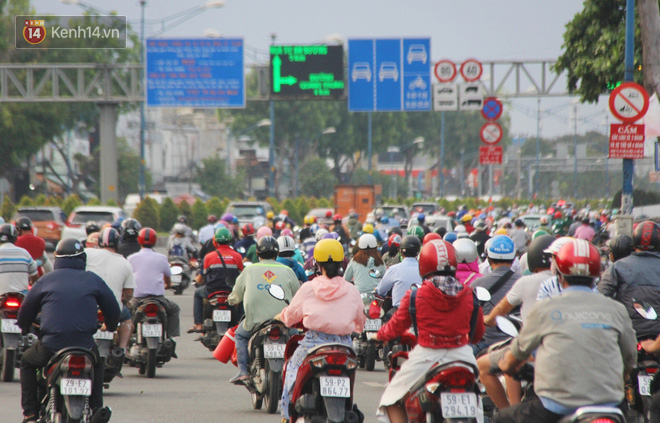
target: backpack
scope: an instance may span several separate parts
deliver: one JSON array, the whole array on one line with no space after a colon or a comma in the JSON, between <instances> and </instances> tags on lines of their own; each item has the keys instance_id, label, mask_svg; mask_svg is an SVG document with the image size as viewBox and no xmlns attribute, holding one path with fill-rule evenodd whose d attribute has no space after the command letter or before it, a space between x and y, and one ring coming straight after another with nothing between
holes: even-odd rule
<instances>
[{"instance_id":1,"label":"backpack","mask_svg":"<svg viewBox=\"0 0 660 423\"><path fill-rule=\"evenodd\" d=\"M169 252L170 257L171 256L177 256L184 257L186 256L186 252L185 250L181 244L174 244L171 248Z\"/></svg>"}]
</instances>

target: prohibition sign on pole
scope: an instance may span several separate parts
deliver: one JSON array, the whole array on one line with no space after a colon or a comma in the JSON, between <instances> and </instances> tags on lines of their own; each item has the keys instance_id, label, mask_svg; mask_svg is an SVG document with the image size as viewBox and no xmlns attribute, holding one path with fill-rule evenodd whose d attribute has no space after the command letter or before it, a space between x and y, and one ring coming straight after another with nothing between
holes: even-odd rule
<instances>
[{"instance_id":1,"label":"prohibition sign on pole","mask_svg":"<svg viewBox=\"0 0 660 423\"><path fill-rule=\"evenodd\" d=\"M494 122L488 122L483 125L480 131L481 140L485 143L489 145L494 145L500 142L503 136L503 132L501 127L498 123Z\"/></svg>"},{"instance_id":2,"label":"prohibition sign on pole","mask_svg":"<svg viewBox=\"0 0 660 423\"><path fill-rule=\"evenodd\" d=\"M613 90L609 98L609 107L614 117L626 123L633 123L643 117L646 113L649 107L649 96L643 87L635 83L629 82L621 85Z\"/></svg>"},{"instance_id":3,"label":"prohibition sign on pole","mask_svg":"<svg viewBox=\"0 0 660 423\"><path fill-rule=\"evenodd\" d=\"M473 82L479 80L483 72L483 68L481 62L475 59L468 59L462 63L460 68L460 72L462 76L466 82Z\"/></svg>"},{"instance_id":4,"label":"prohibition sign on pole","mask_svg":"<svg viewBox=\"0 0 660 423\"><path fill-rule=\"evenodd\" d=\"M483 107L481 111L482 116L487 120L496 120L500 118L503 112L503 106L500 100L494 97L490 97L484 100Z\"/></svg>"},{"instance_id":5,"label":"prohibition sign on pole","mask_svg":"<svg viewBox=\"0 0 660 423\"><path fill-rule=\"evenodd\" d=\"M450 60L445 59L438 61L434 67L434 73L439 82L444 83L449 83L453 81L456 77L457 73L456 65Z\"/></svg>"}]
</instances>

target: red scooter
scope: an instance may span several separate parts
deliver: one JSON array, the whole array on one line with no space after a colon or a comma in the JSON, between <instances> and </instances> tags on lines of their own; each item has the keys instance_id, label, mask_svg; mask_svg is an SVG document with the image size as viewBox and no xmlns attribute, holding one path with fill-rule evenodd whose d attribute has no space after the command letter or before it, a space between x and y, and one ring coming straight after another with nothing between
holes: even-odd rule
<instances>
[{"instance_id":1,"label":"red scooter","mask_svg":"<svg viewBox=\"0 0 660 423\"><path fill-rule=\"evenodd\" d=\"M24 298L23 294L14 292L10 292L5 294L0 295L0 336L1 357L2 361L0 379L4 382L9 382L13 380L18 356L21 337L21 330L17 325L17 315Z\"/></svg>"}]
</instances>

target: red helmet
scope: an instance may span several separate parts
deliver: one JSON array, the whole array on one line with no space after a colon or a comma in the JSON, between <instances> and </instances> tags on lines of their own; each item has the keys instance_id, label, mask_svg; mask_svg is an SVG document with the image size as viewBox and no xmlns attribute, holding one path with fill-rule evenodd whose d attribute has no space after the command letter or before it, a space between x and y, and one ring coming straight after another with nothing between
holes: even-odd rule
<instances>
[{"instance_id":1,"label":"red helmet","mask_svg":"<svg viewBox=\"0 0 660 423\"><path fill-rule=\"evenodd\" d=\"M332 216L332 211L328 210L327 212L326 210L325 217L327 218L331 218Z\"/></svg>"},{"instance_id":2,"label":"red helmet","mask_svg":"<svg viewBox=\"0 0 660 423\"><path fill-rule=\"evenodd\" d=\"M281 215L288 216L289 214L287 210L286 209L282 209L280 212Z\"/></svg>"},{"instance_id":3,"label":"red helmet","mask_svg":"<svg viewBox=\"0 0 660 423\"><path fill-rule=\"evenodd\" d=\"M157 239L157 235L155 230L149 227L145 227L140 230L138 237L138 243L142 246L155 246Z\"/></svg>"},{"instance_id":4,"label":"red helmet","mask_svg":"<svg viewBox=\"0 0 660 423\"><path fill-rule=\"evenodd\" d=\"M341 221L342 219L342 215L337 213L333 217L333 221Z\"/></svg>"},{"instance_id":5,"label":"red helmet","mask_svg":"<svg viewBox=\"0 0 660 423\"><path fill-rule=\"evenodd\" d=\"M209 216L208 214L207 221L208 223L212 224L216 223L218 219L216 215L212 214L210 214Z\"/></svg>"},{"instance_id":6,"label":"red helmet","mask_svg":"<svg viewBox=\"0 0 660 423\"><path fill-rule=\"evenodd\" d=\"M419 266L420 274L424 279L431 274L436 273L443 275L454 275L457 267L457 260L454 248L451 244L443 240L432 240L423 245L419 258Z\"/></svg>"},{"instance_id":7,"label":"red helmet","mask_svg":"<svg viewBox=\"0 0 660 423\"><path fill-rule=\"evenodd\" d=\"M275 229L278 230L283 230L285 227L285 222L283 221L278 221L275 225Z\"/></svg>"},{"instance_id":8,"label":"red helmet","mask_svg":"<svg viewBox=\"0 0 660 423\"><path fill-rule=\"evenodd\" d=\"M660 227L654 221L645 221L635 226L633 233L633 244L635 248L646 251L656 251L660 249Z\"/></svg>"},{"instance_id":9,"label":"red helmet","mask_svg":"<svg viewBox=\"0 0 660 423\"><path fill-rule=\"evenodd\" d=\"M556 211L553 217L555 218L553 219L560 219L562 218L562 214L561 211Z\"/></svg>"},{"instance_id":10,"label":"red helmet","mask_svg":"<svg viewBox=\"0 0 660 423\"><path fill-rule=\"evenodd\" d=\"M252 223L248 223L244 225L243 224L242 231L243 235L246 236L254 235L255 233L254 225Z\"/></svg>"},{"instance_id":11,"label":"red helmet","mask_svg":"<svg viewBox=\"0 0 660 423\"><path fill-rule=\"evenodd\" d=\"M433 240L441 240L442 238L440 235L434 232L430 232L423 237L422 244L424 245L430 241Z\"/></svg>"},{"instance_id":12,"label":"red helmet","mask_svg":"<svg viewBox=\"0 0 660 423\"><path fill-rule=\"evenodd\" d=\"M392 234L388 239L388 246L390 247L394 246L398 248L400 245L402 239L400 235L396 234Z\"/></svg>"},{"instance_id":13,"label":"red helmet","mask_svg":"<svg viewBox=\"0 0 660 423\"><path fill-rule=\"evenodd\" d=\"M573 239L563 245L555 255L556 266L559 273L565 276L576 276L599 277L601 269L600 255L598 249L592 244L585 240L579 239Z\"/></svg>"}]
</instances>

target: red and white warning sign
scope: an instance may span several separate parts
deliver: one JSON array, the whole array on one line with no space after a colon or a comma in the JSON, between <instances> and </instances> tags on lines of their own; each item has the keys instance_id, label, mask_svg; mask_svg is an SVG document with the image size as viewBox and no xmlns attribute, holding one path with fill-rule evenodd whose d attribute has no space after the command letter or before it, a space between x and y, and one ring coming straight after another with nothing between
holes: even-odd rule
<instances>
[{"instance_id":1,"label":"red and white warning sign","mask_svg":"<svg viewBox=\"0 0 660 423\"><path fill-rule=\"evenodd\" d=\"M632 159L640 159L644 158L644 125L626 124L611 124L609 147L609 158Z\"/></svg>"},{"instance_id":2,"label":"red and white warning sign","mask_svg":"<svg viewBox=\"0 0 660 423\"><path fill-rule=\"evenodd\" d=\"M633 123L643 117L646 113L649 107L649 97L645 89L636 83L629 82L621 85L613 90L609 98L609 107L614 117L626 123Z\"/></svg>"},{"instance_id":3,"label":"red and white warning sign","mask_svg":"<svg viewBox=\"0 0 660 423\"><path fill-rule=\"evenodd\" d=\"M482 127L480 131L480 137L483 142L489 145L494 145L500 142L503 136L503 131L501 127L498 123L494 122L486 122Z\"/></svg>"},{"instance_id":4,"label":"red and white warning sign","mask_svg":"<svg viewBox=\"0 0 660 423\"><path fill-rule=\"evenodd\" d=\"M439 82L444 83L450 83L456 78L457 74L457 69L455 64L449 60L445 59L438 61L434 67L434 73Z\"/></svg>"},{"instance_id":5,"label":"red and white warning sign","mask_svg":"<svg viewBox=\"0 0 660 423\"><path fill-rule=\"evenodd\" d=\"M466 82L472 82L477 81L480 79L483 72L483 67L480 61L473 59L468 59L462 63L460 67L460 72L462 76Z\"/></svg>"},{"instance_id":6,"label":"red and white warning sign","mask_svg":"<svg viewBox=\"0 0 660 423\"><path fill-rule=\"evenodd\" d=\"M481 165L501 164L503 155L503 148L500 146L489 146L485 147L479 147L479 161Z\"/></svg>"}]
</instances>

